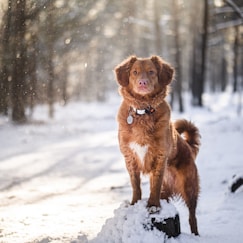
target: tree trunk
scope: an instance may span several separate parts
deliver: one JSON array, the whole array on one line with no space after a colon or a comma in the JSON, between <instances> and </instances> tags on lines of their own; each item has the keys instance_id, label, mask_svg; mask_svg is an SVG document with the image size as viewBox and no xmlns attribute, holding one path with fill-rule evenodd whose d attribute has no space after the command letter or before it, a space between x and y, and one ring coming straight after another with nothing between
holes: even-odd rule
<instances>
[{"instance_id":1,"label":"tree trunk","mask_svg":"<svg viewBox=\"0 0 243 243\"><path fill-rule=\"evenodd\" d=\"M208 27L208 0L204 0L204 4L203 25L203 30L201 36L201 38L197 38L199 34L197 29L194 29L193 45L194 45L193 49L193 53L192 64L194 66L192 76L192 96L193 98L192 103L193 105L202 107L203 105L202 97L204 90L204 86L206 74L206 57L207 49ZM193 21L197 21L196 20L197 15L193 14Z\"/></svg>"},{"instance_id":2,"label":"tree trunk","mask_svg":"<svg viewBox=\"0 0 243 243\"><path fill-rule=\"evenodd\" d=\"M198 105L198 106L202 107L203 105L202 97L204 90L204 86L206 74L206 60L207 48L208 30L208 10L209 12L208 5L208 0L204 0L204 11L203 24L202 43L201 68L201 73L199 82Z\"/></svg>"},{"instance_id":3,"label":"tree trunk","mask_svg":"<svg viewBox=\"0 0 243 243\"><path fill-rule=\"evenodd\" d=\"M135 31L134 24L131 20L131 16L134 16L135 14L136 7L135 6L135 0L127 0L129 1L124 1L124 20L126 21L124 25L121 27L124 33L124 35L126 38L124 41L124 53L126 57L135 53L135 50L134 41L128 41L131 40L135 40Z\"/></svg>"},{"instance_id":4,"label":"tree trunk","mask_svg":"<svg viewBox=\"0 0 243 243\"><path fill-rule=\"evenodd\" d=\"M0 113L7 115L8 113L8 107L9 103L8 99L9 95L9 80L8 80L10 76L10 67L11 65L9 60L11 55L9 46L10 44L10 33L11 21L12 1L10 0L8 2L8 6L6 14L3 19L2 26L3 35L2 38L2 54L1 58L0 83Z\"/></svg>"},{"instance_id":5,"label":"tree trunk","mask_svg":"<svg viewBox=\"0 0 243 243\"><path fill-rule=\"evenodd\" d=\"M26 4L25 0L20 0L15 3L14 27L13 31L14 35L14 64L13 68L12 91L12 120L16 122L25 122L26 120L24 103L25 69L26 59L25 34L25 10Z\"/></svg>"},{"instance_id":6,"label":"tree trunk","mask_svg":"<svg viewBox=\"0 0 243 243\"><path fill-rule=\"evenodd\" d=\"M62 87L61 91L62 93L62 101L63 105L66 105L68 100L67 85L68 87L68 61L66 58L64 61L63 69L61 73L62 73L62 79L61 77Z\"/></svg>"},{"instance_id":7,"label":"tree trunk","mask_svg":"<svg viewBox=\"0 0 243 243\"><path fill-rule=\"evenodd\" d=\"M241 79L239 85L239 92L238 90L239 94L238 105L237 112L240 117L242 113L242 97L243 81L243 55L241 55L241 60L240 58L241 65L240 63L241 67Z\"/></svg>"},{"instance_id":8,"label":"tree trunk","mask_svg":"<svg viewBox=\"0 0 243 243\"><path fill-rule=\"evenodd\" d=\"M163 46L162 43L162 33L160 23L160 13L161 9L160 8L159 1L155 0L154 0L153 4L154 10L154 23L155 41L155 50L158 55L161 55L162 53Z\"/></svg>"},{"instance_id":9,"label":"tree trunk","mask_svg":"<svg viewBox=\"0 0 243 243\"><path fill-rule=\"evenodd\" d=\"M238 63L239 47L239 26L236 26L235 28L235 32L234 49L234 59L233 64L234 62L233 71L233 92L236 92L238 87Z\"/></svg>"},{"instance_id":10,"label":"tree trunk","mask_svg":"<svg viewBox=\"0 0 243 243\"><path fill-rule=\"evenodd\" d=\"M191 67L192 67L191 74L191 82L192 100L192 105L197 105L197 100L198 88L198 84L197 79L198 81L198 72L197 55L198 41L196 31L194 28L193 35L193 39L192 46L193 46L192 50Z\"/></svg>"},{"instance_id":11,"label":"tree trunk","mask_svg":"<svg viewBox=\"0 0 243 243\"><path fill-rule=\"evenodd\" d=\"M174 0L172 1L174 12L174 27L175 45L176 54L175 52L176 73L176 77L175 88L176 95L178 99L179 106L179 110L180 112L184 112L183 100L182 97L182 77L181 58L180 37L179 26L180 21L178 20L180 19L179 14L179 5L178 0Z\"/></svg>"},{"instance_id":12,"label":"tree trunk","mask_svg":"<svg viewBox=\"0 0 243 243\"><path fill-rule=\"evenodd\" d=\"M227 76L227 63L225 57L225 53L222 59L221 65L222 69L222 73L221 86L221 90L223 93L226 89L227 83L228 74Z\"/></svg>"},{"instance_id":13,"label":"tree trunk","mask_svg":"<svg viewBox=\"0 0 243 243\"><path fill-rule=\"evenodd\" d=\"M36 104L37 90L37 55L38 51L37 42L37 38L36 34L33 34L32 37L32 41L31 45L33 46L33 49L29 57L28 58L28 65L29 83L29 87L27 91L29 100L30 111L30 115L32 115L34 110L35 102Z\"/></svg>"},{"instance_id":14,"label":"tree trunk","mask_svg":"<svg viewBox=\"0 0 243 243\"><path fill-rule=\"evenodd\" d=\"M54 8L53 4L54 3L50 4L48 11L47 28L47 41L48 41L47 45L48 53L47 61L48 77L47 96L49 108L49 117L52 118L53 118L54 114L54 68L53 64L54 52L54 44L53 35L54 29L53 16L53 8Z\"/></svg>"}]
</instances>

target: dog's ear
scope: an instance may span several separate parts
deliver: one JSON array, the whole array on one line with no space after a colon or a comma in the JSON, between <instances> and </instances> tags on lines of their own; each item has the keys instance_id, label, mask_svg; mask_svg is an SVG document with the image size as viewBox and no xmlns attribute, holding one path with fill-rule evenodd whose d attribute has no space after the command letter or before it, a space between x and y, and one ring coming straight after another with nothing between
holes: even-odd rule
<instances>
[{"instance_id":1,"label":"dog's ear","mask_svg":"<svg viewBox=\"0 0 243 243\"><path fill-rule=\"evenodd\" d=\"M116 66L114 70L115 72L116 78L118 82L120 85L125 87L126 86L129 84L129 76L130 70L132 66L137 59L137 57L135 56L130 56L130 57L126 59L120 64Z\"/></svg>"},{"instance_id":2,"label":"dog's ear","mask_svg":"<svg viewBox=\"0 0 243 243\"><path fill-rule=\"evenodd\" d=\"M164 61L158 56L153 56L152 55L151 60L154 64L155 65L158 72L158 80L161 85L166 85L170 84L173 78L174 72L174 68L169 64Z\"/></svg>"}]
</instances>

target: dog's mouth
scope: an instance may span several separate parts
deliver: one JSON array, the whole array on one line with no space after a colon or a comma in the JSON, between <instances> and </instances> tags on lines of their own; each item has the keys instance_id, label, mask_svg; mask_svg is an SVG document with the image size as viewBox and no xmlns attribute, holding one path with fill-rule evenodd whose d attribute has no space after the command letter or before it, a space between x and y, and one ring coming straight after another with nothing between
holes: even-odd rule
<instances>
[{"instance_id":1,"label":"dog's mouth","mask_svg":"<svg viewBox=\"0 0 243 243\"><path fill-rule=\"evenodd\" d=\"M150 91L148 87L144 86L141 87L140 85L138 88L139 93L140 91L141 93L146 92L146 93Z\"/></svg>"},{"instance_id":2,"label":"dog's mouth","mask_svg":"<svg viewBox=\"0 0 243 243\"><path fill-rule=\"evenodd\" d=\"M147 86L138 86L136 89L136 93L137 93L141 95L146 95L151 93L152 91L151 87Z\"/></svg>"}]
</instances>

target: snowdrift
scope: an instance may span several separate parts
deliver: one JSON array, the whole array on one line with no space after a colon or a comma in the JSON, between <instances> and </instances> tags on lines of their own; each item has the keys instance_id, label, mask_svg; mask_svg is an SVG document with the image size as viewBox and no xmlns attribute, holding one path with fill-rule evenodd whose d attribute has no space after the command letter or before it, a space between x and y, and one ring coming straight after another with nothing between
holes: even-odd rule
<instances>
[{"instance_id":1,"label":"snowdrift","mask_svg":"<svg viewBox=\"0 0 243 243\"><path fill-rule=\"evenodd\" d=\"M107 220L103 226L101 232L97 236L92 242L95 243L119 243L123 242L130 243L134 243L138 242L143 243L151 242L156 243L161 243L165 241L168 237L164 232L160 231L153 226L152 220L156 222L161 222L165 219L171 218L175 218L178 213L176 209L172 204L168 203L164 200L161 200L161 204L162 208L159 213L153 214L149 214L147 208L146 209L147 200L140 200L135 205L131 205L127 202L123 203L119 208L114 211L114 217Z\"/></svg>"}]
</instances>

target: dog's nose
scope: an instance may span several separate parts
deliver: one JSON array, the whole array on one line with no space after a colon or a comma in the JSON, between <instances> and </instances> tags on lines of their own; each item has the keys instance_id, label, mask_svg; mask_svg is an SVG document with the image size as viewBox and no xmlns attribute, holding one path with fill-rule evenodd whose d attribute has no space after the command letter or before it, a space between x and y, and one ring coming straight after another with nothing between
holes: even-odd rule
<instances>
[{"instance_id":1,"label":"dog's nose","mask_svg":"<svg viewBox=\"0 0 243 243\"><path fill-rule=\"evenodd\" d=\"M146 79L141 79L138 81L140 87L141 86L147 86L148 82L148 80Z\"/></svg>"}]
</instances>

